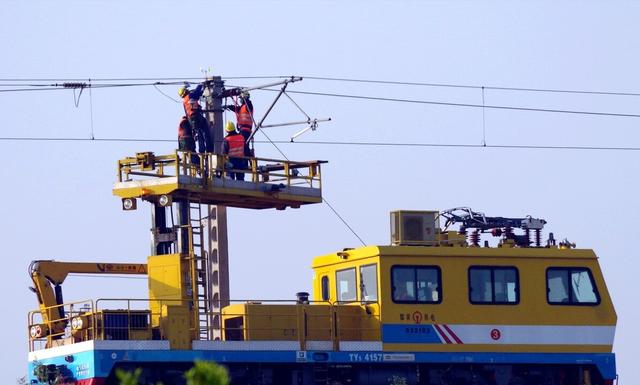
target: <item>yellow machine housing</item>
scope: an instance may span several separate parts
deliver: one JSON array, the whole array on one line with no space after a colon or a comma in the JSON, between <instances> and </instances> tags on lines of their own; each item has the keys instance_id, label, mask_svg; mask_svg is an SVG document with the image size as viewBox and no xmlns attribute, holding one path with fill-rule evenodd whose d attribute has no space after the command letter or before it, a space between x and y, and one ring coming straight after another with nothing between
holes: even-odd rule
<instances>
[{"instance_id":1,"label":"yellow machine housing","mask_svg":"<svg viewBox=\"0 0 640 385\"><path fill-rule=\"evenodd\" d=\"M360 306L336 305L325 303L310 304L306 303L288 305L251 303L229 305L223 309L223 339L230 341L379 341L379 326L374 315L367 313L368 309Z\"/></svg>"},{"instance_id":2,"label":"yellow machine housing","mask_svg":"<svg viewBox=\"0 0 640 385\"><path fill-rule=\"evenodd\" d=\"M157 255L148 257L148 270L149 302L151 313L151 323L153 327L161 326L161 315L178 311L176 306L185 305L188 309L193 307L193 289L189 257L181 254L167 254L165 255ZM195 326L194 313L190 312L188 327L191 332L191 338L195 340ZM176 334L175 330L171 333Z\"/></svg>"}]
</instances>

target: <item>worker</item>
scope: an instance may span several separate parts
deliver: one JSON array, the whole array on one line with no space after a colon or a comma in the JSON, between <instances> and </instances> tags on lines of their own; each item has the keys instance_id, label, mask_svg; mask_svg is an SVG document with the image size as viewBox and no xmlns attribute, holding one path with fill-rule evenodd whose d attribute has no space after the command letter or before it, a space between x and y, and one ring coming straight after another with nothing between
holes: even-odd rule
<instances>
[{"instance_id":1,"label":"worker","mask_svg":"<svg viewBox=\"0 0 640 385\"><path fill-rule=\"evenodd\" d=\"M186 151L195 152L196 148L190 123L187 116L183 116L179 124L178 129L178 138L179 150Z\"/></svg>"},{"instance_id":2,"label":"worker","mask_svg":"<svg viewBox=\"0 0 640 385\"><path fill-rule=\"evenodd\" d=\"M252 132L253 124L253 114L254 108L248 92L243 92L240 96L240 105L226 105L222 107L236 113L236 118L238 129L240 133L244 138L246 142L250 136Z\"/></svg>"},{"instance_id":3,"label":"worker","mask_svg":"<svg viewBox=\"0 0 640 385\"><path fill-rule=\"evenodd\" d=\"M226 136L223 143L223 154L228 155L229 157L229 168L234 169L227 174L231 179L240 180L244 180L245 173L236 171L239 170L244 170L248 168L248 160L243 157L247 156L248 151L248 147L243 136L237 132L234 123L229 121L225 125Z\"/></svg>"},{"instance_id":4,"label":"worker","mask_svg":"<svg viewBox=\"0 0 640 385\"><path fill-rule=\"evenodd\" d=\"M181 87L178 92L179 96L182 98L184 110L192 129L192 131L198 143L198 151L201 153L208 152L212 152L213 148L209 139L209 134L208 123L202 114L202 109L199 103L199 100L203 93L203 85L199 84L194 90L189 90L187 86Z\"/></svg>"},{"instance_id":5,"label":"worker","mask_svg":"<svg viewBox=\"0 0 640 385\"><path fill-rule=\"evenodd\" d=\"M179 124L178 129L178 149L182 151L195 152L196 148L195 141L193 137L193 133L187 116L183 116ZM199 158L196 154L192 154L190 158L191 160L191 164L198 165L199 163Z\"/></svg>"}]
</instances>

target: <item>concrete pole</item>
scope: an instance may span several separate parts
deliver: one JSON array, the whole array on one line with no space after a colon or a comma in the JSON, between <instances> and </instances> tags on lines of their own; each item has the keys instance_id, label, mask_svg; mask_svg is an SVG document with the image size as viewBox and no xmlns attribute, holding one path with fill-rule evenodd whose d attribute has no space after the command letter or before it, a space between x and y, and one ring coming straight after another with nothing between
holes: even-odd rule
<instances>
[{"instance_id":1,"label":"concrete pole","mask_svg":"<svg viewBox=\"0 0 640 385\"><path fill-rule=\"evenodd\" d=\"M221 339L221 308L230 305L229 276L228 251L227 218L226 206L209 206L208 224L209 242L208 275L208 296L210 307L208 311L212 316L209 323L213 328L213 333L209 336L215 339ZM207 117L209 124L209 137L213 144L214 154L222 154L222 146L224 137L223 126L222 97L220 96L223 90L224 83L218 75L210 79L211 83L205 90Z\"/></svg>"}]
</instances>

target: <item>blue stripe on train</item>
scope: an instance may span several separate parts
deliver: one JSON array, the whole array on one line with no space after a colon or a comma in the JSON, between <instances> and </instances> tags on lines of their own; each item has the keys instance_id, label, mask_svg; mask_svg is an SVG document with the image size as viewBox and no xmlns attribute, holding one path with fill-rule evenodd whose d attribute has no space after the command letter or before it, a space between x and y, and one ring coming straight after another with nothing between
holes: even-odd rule
<instances>
[{"instance_id":1,"label":"blue stripe on train","mask_svg":"<svg viewBox=\"0 0 640 385\"><path fill-rule=\"evenodd\" d=\"M487 352L479 353L457 352L357 352L309 352L305 354L304 362L354 363L376 363L385 365L402 362L433 363L453 363L529 364L572 364L597 366L605 379L615 379L615 355L610 353L505 353ZM99 350L73 354L73 362L66 361L64 356L41 360L38 364L48 364L65 365L77 379L96 377L107 377L116 362L191 362L195 360L204 360L225 363L241 362L272 363L293 363L302 362L296 351L212 351L122 350ZM388 362L385 357L397 355L405 357ZM29 376L33 378L34 363L29 364Z\"/></svg>"},{"instance_id":2,"label":"blue stripe on train","mask_svg":"<svg viewBox=\"0 0 640 385\"><path fill-rule=\"evenodd\" d=\"M382 324L382 342L387 343L415 343L438 344L442 343L433 325L427 324L423 325L399 324Z\"/></svg>"}]
</instances>

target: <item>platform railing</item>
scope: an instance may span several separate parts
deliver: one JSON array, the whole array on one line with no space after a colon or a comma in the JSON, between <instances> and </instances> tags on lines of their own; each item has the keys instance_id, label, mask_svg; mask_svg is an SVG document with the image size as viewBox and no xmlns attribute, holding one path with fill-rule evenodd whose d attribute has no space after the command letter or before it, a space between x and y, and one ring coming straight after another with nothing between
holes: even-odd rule
<instances>
[{"instance_id":1,"label":"platform railing","mask_svg":"<svg viewBox=\"0 0 640 385\"><path fill-rule=\"evenodd\" d=\"M94 311L95 307L93 300L82 300L53 306L42 309L30 311L28 314L28 325L27 332L29 335L29 351L73 343L76 342L73 335L71 325L74 318ZM91 323L85 329L87 333L92 333L95 329L95 324ZM54 318L52 314L64 314L63 317ZM37 331L37 333L32 334L33 331Z\"/></svg>"},{"instance_id":2,"label":"platform railing","mask_svg":"<svg viewBox=\"0 0 640 385\"><path fill-rule=\"evenodd\" d=\"M321 189L321 164L325 161L295 161L253 157L236 158L246 160L247 168L234 168L229 156L209 153L200 153L177 150L172 154L166 155L156 155L151 152L137 153L135 157L128 157L118 161L118 182L147 179L185 176L202 179L205 184L215 178L227 178L233 173L244 173L247 181L282 185L289 187L296 185Z\"/></svg>"},{"instance_id":3,"label":"platform railing","mask_svg":"<svg viewBox=\"0 0 640 385\"><path fill-rule=\"evenodd\" d=\"M227 341L297 341L300 350L313 349L340 350L340 342L351 341L380 341L380 317L365 310L369 304L352 303L348 304L323 301L307 301L302 303L290 300L231 300L232 305L214 313L222 315L222 338ZM64 332L29 339L29 350L33 350L92 340L124 339L131 340L163 340L168 339L162 333L162 328L152 328L163 323L162 311L152 311L145 308L149 306L149 299L126 299L117 298L92 301L84 301L61 305L67 308L64 319L50 321L51 324L58 322L67 322ZM162 305L188 305L192 299L152 299L156 304L155 309L162 309ZM193 340L198 339L201 331L195 314L193 314L189 330ZM42 321L41 310L29 312L29 325L39 325ZM83 318L85 323L81 328L74 329L70 327L72 320L75 316ZM112 318L108 323L105 318L107 314ZM278 307L272 305L288 305Z\"/></svg>"}]
</instances>

